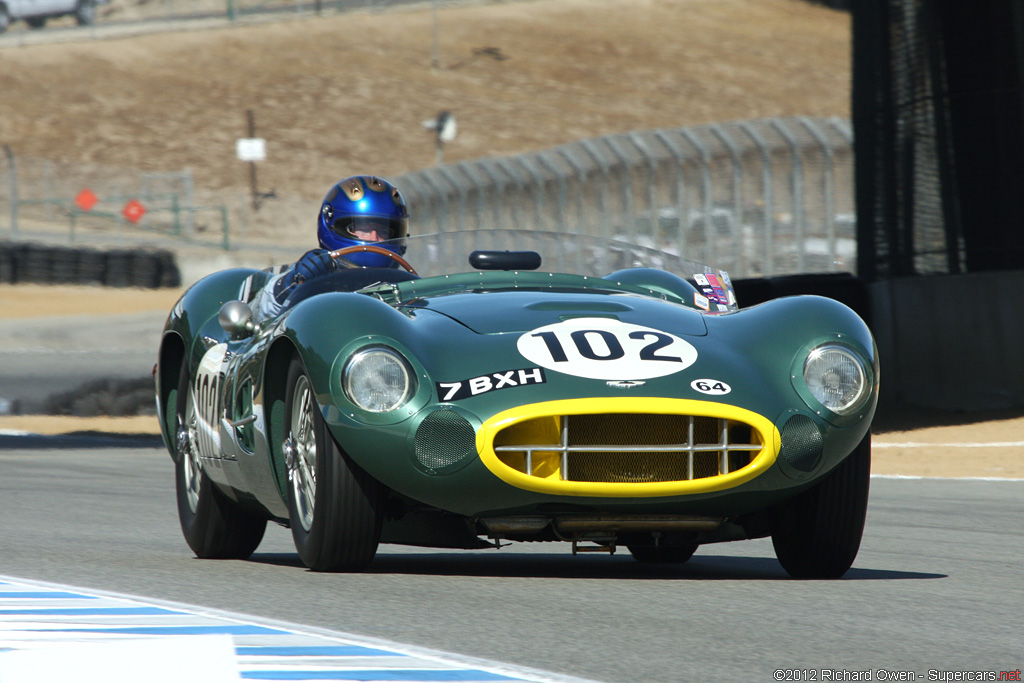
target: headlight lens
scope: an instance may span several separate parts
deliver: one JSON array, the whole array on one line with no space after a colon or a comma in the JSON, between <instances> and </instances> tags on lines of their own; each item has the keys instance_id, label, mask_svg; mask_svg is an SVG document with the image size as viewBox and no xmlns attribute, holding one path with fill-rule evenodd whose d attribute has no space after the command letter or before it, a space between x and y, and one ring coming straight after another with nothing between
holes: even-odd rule
<instances>
[{"instance_id":1,"label":"headlight lens","mask_svg":"<svg viewBox=\"0 0 1024 683\"><path fill-rule=\"evenodd\" d=\"M813 349L809 354L804 364L803 374L805 383L813 397L829 410L839 415L847 415L861 408L870 390L867 371L863 360L851 350L840 345L826 344Z\"/></svg>"},{"instance_id":2,"label":"headlight lens","mask_svg":"<svg viewBox=\"0 0 1024 683\"><path fill-rule=\"evenodd\" d=\"M375 413L382 413L392 411L404 405L413 393L413 382L407 362L395 351L386 347L370 347L359 351L352 355L346 364L343 374L343 383L346 396L354 403L364 410Z\"/></svg>"}]
</instances>

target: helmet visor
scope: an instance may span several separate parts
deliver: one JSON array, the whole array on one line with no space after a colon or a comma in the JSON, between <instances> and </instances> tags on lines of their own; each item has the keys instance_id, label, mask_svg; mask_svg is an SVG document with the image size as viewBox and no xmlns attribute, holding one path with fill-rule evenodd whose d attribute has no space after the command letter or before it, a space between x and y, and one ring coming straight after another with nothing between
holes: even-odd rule
<instances>
[{"instance_id":1,"label":"helmet visor","mask_svg":"<svg viewBox=\"0 0 1024 683\"><path fill-rule=\"evenodd\" d=\"M366 242L377 242L405 237L408 232L408 219L389 217L356 215L358 216L342 216L333 221L329 227L331 231L340 237Z\"/></svg>"}]
</instances>

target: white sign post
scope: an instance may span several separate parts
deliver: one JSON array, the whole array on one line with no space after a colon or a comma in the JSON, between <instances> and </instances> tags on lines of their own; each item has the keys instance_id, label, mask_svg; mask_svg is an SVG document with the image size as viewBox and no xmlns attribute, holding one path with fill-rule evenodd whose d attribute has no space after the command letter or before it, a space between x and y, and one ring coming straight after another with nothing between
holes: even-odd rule
<instances>
[{"instance_id":1,"label":"white sign post","mask_svg":"<svg viewBox=\"0 0 1024 683\"><path fill-rule=\"evenodd\" d=\"M253 211L258 211L262 198L269 198L275 196L273 191L261 195L257 190L257 179L256 162L266 160L266 140L255 136L255 127L253 110L249 109L246 113L247 119L248 137L238 139L236 143L236 154L241 161L250 163L250 179Z\"/></svg>"},{"instance_id":2,"label":"white sign post","mask_svg":"<svg viewBox=\"0 0 1024 683\"><path fill-rule=\"evenodd\" d=\"M236 151L239 160L247 162L265 161L266 157L266 143L265 139L259 138L239 138L236 143Z\"/></svg>"}]
</instances>

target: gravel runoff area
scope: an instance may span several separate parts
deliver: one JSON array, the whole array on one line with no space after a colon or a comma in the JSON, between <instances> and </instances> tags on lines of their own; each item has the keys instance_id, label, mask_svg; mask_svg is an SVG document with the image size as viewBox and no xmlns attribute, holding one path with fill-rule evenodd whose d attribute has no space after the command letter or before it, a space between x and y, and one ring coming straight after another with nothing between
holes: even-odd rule
<instances>
[{"instance_id":1,"label":"gravel runoff area","mask_svg":"<svg viewBox=\"0 0 1024 683\"><path fill-rule=\"evenodd\" d=\"M901 411L876 416L873 443L873 474L906 476L1024 478L1024 418L1020 411L999 413L946 413ZM169 310L181 294L181 290L102 289L102 296L97 296L97 288L32 285L0 286L0 319L3 325L15 325L17 320L44 316L140 314ZM124 417L72 417L41 415L0 415L0 430L17 430L40 434L62 434L91 431L125 434L159 434L157 419L151 415Z\"/></svg>"}]
</instances>

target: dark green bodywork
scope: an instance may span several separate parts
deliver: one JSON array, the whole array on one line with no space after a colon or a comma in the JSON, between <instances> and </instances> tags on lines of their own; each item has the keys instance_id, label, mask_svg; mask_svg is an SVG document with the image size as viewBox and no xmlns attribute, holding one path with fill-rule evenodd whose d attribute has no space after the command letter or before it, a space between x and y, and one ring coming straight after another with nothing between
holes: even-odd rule
<instances>
[{"instance_id":1,"label":"dark green bodywork","mask_svg":"<svg viewBox=\"0 0 1024 683\"><path fill-rule=\"evenodd\" d=\"M325 293L306 299L246 337L231 341L216 319L221 305L237 298L243 281L252 276L257 287L267 276L259 271L235 269L205 277L186 292L168 318L161 348L157 390L165 439L172 454L173 388L181 362L195 368L211 346L227 342L229 372L218 389L223 457L203 460L209 477L237 503L281 522L287 519L285 470L282 453L284 370L293 354L301 356L328 425L340 447L409 509L418 508L474 519L512 515L594 513L615 514L706 515L732 518L759 512L810 487L851 453L869 430L876 403L878 362L870 330L852 310L834 300L811 296L791 297L724 313L708 313L693 306L693 285L673 275L649 269L622 271L607 279L540 272L474 272L371 286L356 292ZM563 399L656 397L728 403L759 414L781 430L797 414L811 420L824 439L820 463L811 471L798 471L780 460L762 474L738 486L708 493L653 498L557 496L517 488L496 477L477 456L443 472L429 471L415 457L417 428L441 403L435 383L459 381L532 365L517 349L517 340L525 332L572 318L603 318L658 329L684 339L697 350L697 360L684 370L625 389L605 381L548 371L545 382L486 392L446 404L475 429L493 415L513 407ZM394 413L370 414L349 402L342 389L342 368L353 351L376 343L395 349L410 362L417 380L412 401ZM809 350L829 340L857 350L871 366L872 397L858 414L840 417L818 406L802 383L801 366ZM710 377L730 385L731 393L713 398L695 391L690 381ZM226 426L256 411L260 419L237 428Z\"/></svg>"}]
</instances>

